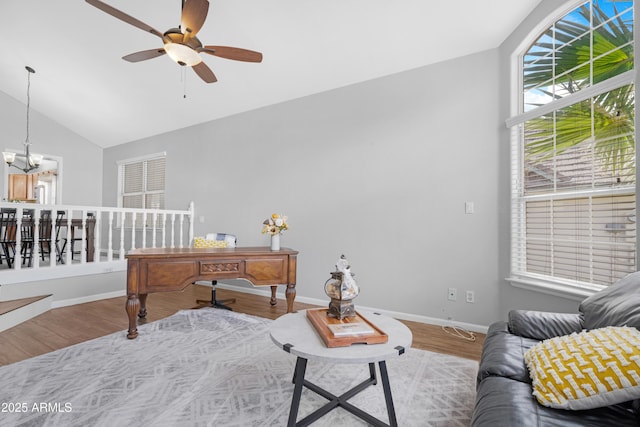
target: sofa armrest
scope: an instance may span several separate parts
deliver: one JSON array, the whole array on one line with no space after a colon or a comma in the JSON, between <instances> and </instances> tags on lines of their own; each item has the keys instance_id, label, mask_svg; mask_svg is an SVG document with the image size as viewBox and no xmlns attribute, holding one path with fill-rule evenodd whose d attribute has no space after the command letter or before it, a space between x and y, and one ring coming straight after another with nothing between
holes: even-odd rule
<instances>
[{"instance_id":1,"label":"sofa armrest","mask_svg":"<svg viewBox=\"0 0 640 427\"><path fill-rule=\"evenodd\" d=\"M521 310L511 310L509 313L509 321L508 325L510 333L523 337L535 339L541 341L553 337L566 335L583 330L583 320L581 314L573 313L558 313L537 311Z\"/></svg>"}]
</instances>

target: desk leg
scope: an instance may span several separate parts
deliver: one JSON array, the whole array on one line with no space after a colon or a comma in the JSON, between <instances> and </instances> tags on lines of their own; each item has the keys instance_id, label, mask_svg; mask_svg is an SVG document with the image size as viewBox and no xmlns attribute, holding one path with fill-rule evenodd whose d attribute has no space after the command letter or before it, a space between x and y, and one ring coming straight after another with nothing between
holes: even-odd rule
<instances>
[{"instance_id":1,"label":"desk leg","mask_svg":"<svg viewBox=\"0 0 640 427\"><path fill-rule=\"evenodd\" d=\"M277 286L275 285L273 286L271 286L271 292L270 305L275 306L277 303L276 294L277 290Z\"/></svg>"},{"instance_id":2,"label":"desk leg","mask_svg":"<svg viewBox=\"0 0 640 427\"><path fill-rule=\"evenodd\" d=\"M285 293L287 304L287 313L293 313L294 311L293 307L294 301L296 296L295 283L293 284L288 284Z\"/></svg>"},{"instance_id":3,"label":"desk leg","mask_svg":"<svg viewBox=\"0 0 640 427\"><path fill-rule=\"evenodd\" d=\"M138 318L146 318L147 313L146 304L148 294L141 294L139 295L140 303L140 309L138 314Z\"/></svg>"},{"instance_id":4,"label":"desk leg","mask_svg":"<svg viewBox=\"0 0 640 427\"><path fill-rule=\"evenodd\" d=\"M128 315L129 323L129 327L128 331L127 338L131 339L135 339L138 335L137 328L137 320L136 316L139 312L140 308L140 300L137 294L128 295L126 305L126 311Z\"/></svg>"}]
</instances>

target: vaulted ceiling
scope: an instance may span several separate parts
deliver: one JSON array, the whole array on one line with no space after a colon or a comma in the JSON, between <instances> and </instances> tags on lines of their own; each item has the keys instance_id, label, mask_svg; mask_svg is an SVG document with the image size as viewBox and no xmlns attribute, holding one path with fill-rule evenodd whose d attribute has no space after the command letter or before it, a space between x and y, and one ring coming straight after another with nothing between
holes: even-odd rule
<instances>
[{"instance_id":1,"label":"vaulted ceiling","mask_svg":"<svg viewBox=\"0 0 640 427\"><path fill-rule=\"evenodd\" d=\"M0 59L0 90L26 105L27 64L37 70L31 79L31 107L98 145L108 147L254 109L497 47L541 0L444 1L426 0L229 0L211 1L207 20L197 36L204 44L234 46L263 52L263 63L246 63L205 55L204 60L217 76L218 82L210 84L203 83L193 71L177 65L165 55L139 63L128 63L120 57L137 51L162 47L161 39L112 17L81 0L1 0L0 5L0 24L4 37ZM103 0L109 4L162 32L179 24L182 0Z\"/></svg>"}]
</instances>

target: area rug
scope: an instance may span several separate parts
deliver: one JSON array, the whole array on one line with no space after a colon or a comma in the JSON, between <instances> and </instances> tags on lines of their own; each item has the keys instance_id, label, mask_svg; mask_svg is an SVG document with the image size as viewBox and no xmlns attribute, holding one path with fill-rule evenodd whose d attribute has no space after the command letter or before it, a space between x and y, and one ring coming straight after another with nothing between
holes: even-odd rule
<instances>
[{"instance_id":1,"label":"area rug","mask_svg":"<svg viewBox=\"0 0 640 427\"><path fill-rule=\"evenodd\" d=\"M183 310L170 317L139 326L139 338L129 341L123 331L16 363L0 367L0 426L286 426L293 391L292 376L296 358L276 347L268 336L271 320L224 310L205 308L198 310ZM399 426L468 426L473 409L477 363L470 360L410 348L404 355L388 360L387 365ZM368 377L368 366L332 365L309 361L306 378L338 395ZM386 422L388 421L381 382L348 401ZM313 426L364 426L365 422L338 407L317 422ZM305 388L302 397L298 419L312 412L327 401Z\"/></svg>"}]
</instances>

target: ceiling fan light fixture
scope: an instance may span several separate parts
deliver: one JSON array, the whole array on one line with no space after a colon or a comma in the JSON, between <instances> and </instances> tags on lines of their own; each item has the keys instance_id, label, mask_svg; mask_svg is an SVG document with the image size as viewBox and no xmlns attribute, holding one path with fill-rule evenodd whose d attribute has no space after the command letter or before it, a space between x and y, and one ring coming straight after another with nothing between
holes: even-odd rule
<instances>
[{"instance_id":1,"label":"ceiling fan light fixture","mask_svg":"<svg viewBox=\"0 0 640 427\"><path fill-rule=\"evenodd\" d=\"M198 52L197 52L190 47L180 43L167 42L164 46L166 52L170 58L180 65L185 66L193 66L199 64L202 60Z\"/></svg>"}]
</instances>

